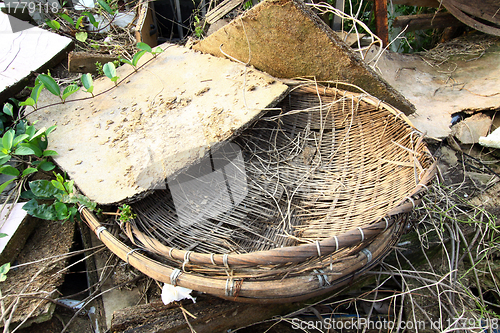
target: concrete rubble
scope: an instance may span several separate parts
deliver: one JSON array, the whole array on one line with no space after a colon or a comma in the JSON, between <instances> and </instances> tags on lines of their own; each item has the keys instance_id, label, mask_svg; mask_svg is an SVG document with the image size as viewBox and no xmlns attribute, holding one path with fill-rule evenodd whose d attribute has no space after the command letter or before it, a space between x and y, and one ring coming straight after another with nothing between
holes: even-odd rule
<instances>
[{"instance_id":1,"label":"concrete rubble","mask_svg":"<svg viewBox=\"0 0 500 333\"><path fill-rule=\"evenodd\" d=\"M480 138L486 136L490 130L492 123L492 119L488 116L482 113L478 113L461 121L457 124L451 127L451 134L463 144L471 144L478 143Z\"/></svg>"},{"instance_id":2,"label":"concrete rubble","mask_svg":"<svg viewBox=\"0 0 500 333\"><path fill-rule=\"evenodd\" d=\"M135 74L133 67L126 65L117 69L117 76L125 80L116 86L106 77L94 81L94 97L81 90L74 94L63 105L47 106L59 102L59 97L46 93L41 99L40 107L48 106L28 117L31 122L38 121L38 127L57 125L57 129L51 135L49 148L59 152L54 161L70 175L82 192L92 200L102 204L112 204L147 195L151 190L164 187L166 178L174 176L183 168L199 160L212 149L236 135L259 116L282 99L289 88L269 75L228 60L218 58L171 44L164 44L164 51ZM146 62L146 55L140 61Z\"/></svg>"}]
</instances>

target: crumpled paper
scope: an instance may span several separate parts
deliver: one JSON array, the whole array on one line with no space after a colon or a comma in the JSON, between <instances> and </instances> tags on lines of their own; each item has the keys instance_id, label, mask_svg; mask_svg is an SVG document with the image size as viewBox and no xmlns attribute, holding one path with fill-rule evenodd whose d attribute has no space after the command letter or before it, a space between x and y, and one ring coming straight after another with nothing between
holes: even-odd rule
<instances>
[{"instance_id":1,"label":"crumpled paper","mask_svg":"<svg viewBox=\"0 0 500 333\"><path fill-rule=\"evenodd\" d=\"M197 299L193 297L189 294L193 291L190 289L178 286L174 286L170 284L165 283L162 289L162 293L161 298L164 304L166 305L171 303L175 301L179 301L183 299L190 299L195 303Z\"/></svg>"}]
</instances>

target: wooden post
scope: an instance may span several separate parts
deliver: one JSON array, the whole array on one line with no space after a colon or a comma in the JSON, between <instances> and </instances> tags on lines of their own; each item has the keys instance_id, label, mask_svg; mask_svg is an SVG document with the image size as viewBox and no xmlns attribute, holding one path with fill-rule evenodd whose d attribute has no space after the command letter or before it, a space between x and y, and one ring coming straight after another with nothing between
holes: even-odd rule
<instances>
[{"instance_id":1,"label":"wooden post","mask_svg":"<svg viewBox=\"0 0 500 333\"><path fill-rule=\"evenodd\" d=\"M378 37L382 40L384 48L389 43L388 28L387 5L387 0L374 0L374 8L376 27L376 33Z\"/></svg>"},{"instance_id":2,"label":"wooden post","mask_svg":"<svg viewBox=\"0 0 500 333\"><path fill-rule=\"evenodd\" d=\"M333 22L332 26L333 30L338 31L343 30L343 23L342 25L343 20L342 18L336 15L335 14L333 18ZM344 11L345 7L345 0L336 0L336 3L335 8L337 8L339 10Z\"/></svg>"}]
</instances>

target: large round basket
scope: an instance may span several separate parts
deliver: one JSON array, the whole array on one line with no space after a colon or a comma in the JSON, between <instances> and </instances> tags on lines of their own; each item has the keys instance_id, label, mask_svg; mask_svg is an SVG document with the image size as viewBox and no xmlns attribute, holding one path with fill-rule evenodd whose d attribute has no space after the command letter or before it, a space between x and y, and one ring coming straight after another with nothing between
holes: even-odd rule
<instances>
[{"instance_id":1,"label":"large round basket","mask_svg":"<svg viewBox=\"0 0 500 333\"><path fill-rule=\"evenodd\" d=\"M246 302L286 302L302 300L325 293L350 281L378 262L398 239L406 225L408 214L417 205L434 174L435 164L423 140L423 135L413 127L405 115L392 107L366 94L354 93L309 83L295 85L277 107L267 111L262 118L236 138L211 154L198 164L187 168L174 179L166 181L165 186L131 206L137 217L120 225L121 230L129 239L124 243L110 227L106 227L88 209L82 208L82 216L103 243L123 260L154 279L232 300Z\"/></svg>"}]
</instances>

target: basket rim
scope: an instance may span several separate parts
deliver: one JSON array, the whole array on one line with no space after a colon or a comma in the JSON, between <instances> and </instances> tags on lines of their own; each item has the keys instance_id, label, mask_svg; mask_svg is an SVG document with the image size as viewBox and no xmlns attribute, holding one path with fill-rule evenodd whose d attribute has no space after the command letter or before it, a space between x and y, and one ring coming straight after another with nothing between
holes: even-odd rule
<instances>
[{"instance_id":1,"label":"basket rim","mask_svg":"<svg viewBox=\"0 0 500 333\"><path fill-rule=\"evenodd\" d=\"M121 259L148 276L158 281L207 293L228 300L251 303L280 303L302 301L326 293L343 285L373 266L385 255L398 239L407 222L394 223L385 231L348 259L353 263L344 265L345 269L339 273L334 271L326 272L322 270L309 272L300 276L286 277L280 277L264 280L240 279L229 276L225 279L207 276L180 270L158 261L138 252L144 249L132 248L126 245L103 226L92 212L82 205L79 210L90 229L103 243L109 249Z\"/></svg>"}]
</instances>

